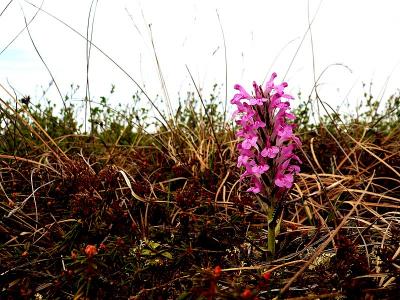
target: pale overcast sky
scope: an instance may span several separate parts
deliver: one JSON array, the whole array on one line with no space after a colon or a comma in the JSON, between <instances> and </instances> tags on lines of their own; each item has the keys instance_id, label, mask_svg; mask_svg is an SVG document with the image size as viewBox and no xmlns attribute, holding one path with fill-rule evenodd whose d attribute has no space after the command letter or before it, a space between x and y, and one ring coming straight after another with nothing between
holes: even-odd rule
<instances>
[{"instance_id":1,"label":"pale overcast sky","mask_svg":"<svg viewBox=\"0 0 400 300\"><path fill-rule=\"evenodd\" d=\"M176 106L178 92L185 94L187 90L193 90L185 64L189 67L197 84L204 89L206 96L214 83L222 84L221 96L225 97L225 63L223 38L217 14L218 10L225 37L228 67L228 99L234 94L233 85L239 83L250 88L253 79L261 83L269 72L276 71L279 79L283 79L308 27L308 19L312 19L316 12L320 8L311 27L314 49L314 63L317 78L330 64L342 64L349 67L333 66L326 71L320 82L320 92L324 100L335 106L340 104L348 97L348 101L353 104L362 97L361 82L374 82L373 91L377 97L390 75L385 95L395 92L400 82L400 0L310 0L308 6L308 0L249 0L245 1L195 0L98 0L94 22L93 43L110 56L143 86L152 98L162 92L147 24L152 24L153 40L170 97ZM25 25L21 7L29 21L38 10L22 0L13 0L0 17L0 73L0 82L4 85L12 85L21 95L30 94L35 102L52 80L37 54L26 31L21 35L4 51L3 50ZM85 96L86 70L86 44L84 39L67 27L40 11L29 27L35 45L51 71L64 96L69 92L71 83L82 86L74 98L81 99ZM126 104L137 89L130 79L98 51L92 48L89 76L92 97L108 96L112 84L116 84L116 92L111 98L114 104L118 102ZM313 59L310 39L307 35L285 79L294 95L299 91L308 96L313 86ZM44 0L43 8L85 35L91 0ZM53 84L47 96L59 102L59 97ZM0 0L0 14L10 1ZM39 7L42 1L32 0Z\"/></svg>"}]
</instances>

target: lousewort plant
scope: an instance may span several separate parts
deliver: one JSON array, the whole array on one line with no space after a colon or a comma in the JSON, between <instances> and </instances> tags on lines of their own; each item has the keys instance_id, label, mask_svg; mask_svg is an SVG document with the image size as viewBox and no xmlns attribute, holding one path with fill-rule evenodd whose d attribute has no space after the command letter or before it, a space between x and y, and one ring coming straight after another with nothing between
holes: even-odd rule
<instances>
[{"instance_id":1,"label":"lousewort plant","mask_svg":"<svg viewBox=\"0 0 400 300\"><path fill-rule=\"evenodd\" d=\"M288 192L293 185L295 174L299 173L301 161L294 151L301 146L301 140L292 132L295 127L290 121L295 119L295 115L290 112L290 105L289 100L294 98L283 91L289 85L285 82L278 85L274 85L274 79L278 76L274 72L269 81L262 87L253 82L254 94L250 94L241 86L236 84L234 88L239 91L230 102L238 107L233 115L239 128L235 135L241 140L237 146L239 153L237 167L244 167L244 172L241 176L241 180L249 178L251 186L247 191L252 192L258 196L261 206L268 216L268 249L271 254L275 255L275 235L279 230L278 218L281 213Z\"/></svg>"}]
</instances>

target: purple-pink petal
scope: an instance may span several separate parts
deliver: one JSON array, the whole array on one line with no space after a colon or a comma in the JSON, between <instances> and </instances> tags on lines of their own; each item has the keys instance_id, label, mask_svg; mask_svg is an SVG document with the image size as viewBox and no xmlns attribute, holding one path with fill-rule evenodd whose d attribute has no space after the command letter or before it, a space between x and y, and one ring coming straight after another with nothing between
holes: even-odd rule
<instances>
[{"instance_id":1,"label":"purple-pink petal","mask_svg":"<svg viewBox=\"0 0 400 300\"><path fill-rule=\"evenodd\" d=\"M257 144L258 137L257 136L253 136L253 137L245 139L242 143L243 150L244 149L250 149L251 147L255 147Z\"/></svg>"},{"instance_id":2,"label":"purple-pink petal","mask_svg":"<svg viewBox=\"0 0 400 300\"><path fill-rule=\"evenodd\" d=\"M275 183L278 187L290 189L292 187L293 183L293 174L289 174L291 173L287 174L278 174L278 175L275 179Z\"/></svg>"},{"instance_id":3,"label":"purple-pink petal","mask_svg":"<svg viewBox=\"0 0 400 300\"><path fill-rule=\"evenodd\" d=\"M247 99L251 98L251 96L241 85L237 84L235 84L234 87L234 89L238 90L243 97L243 99Z\"/></svg>"},{"instance_id":4,"label":"purple-pink petal","mask_svg":"<svg viewBox=\"0 0 400 300\"><path fill-rule=\"evenodd\" d=\"M264 173L269 169L269 166L265 164L266 165L256 165L251 168L251 172L258 177L262 175Z\"/></svg>"},{"instance_id":5,"label":"purple-pink petal","mask_svg":"<svg viewBox=\"0 0 400 300\"><path fill-rule=\"evenodd\" d=\"M279 147L275 146L271 146L273 147L265 148L263 149L261 153L261 156L264 157L275 158L279 152Z\"/></svg>"}]
</instances>

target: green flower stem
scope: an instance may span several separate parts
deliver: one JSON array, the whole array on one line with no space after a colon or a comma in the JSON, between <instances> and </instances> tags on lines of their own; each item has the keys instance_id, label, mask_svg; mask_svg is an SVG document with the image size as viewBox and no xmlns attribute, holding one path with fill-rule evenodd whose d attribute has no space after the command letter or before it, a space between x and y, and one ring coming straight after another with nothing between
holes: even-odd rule
<instances>
[{"instance_id":1,"label":"green flower stem","mask_svg":"<svg viewBox=\"0 0 400 300\"><path fill-rule=\"evenodd\" d=\"M270 207L268 210L268 235L267 248L270 253L274 258L275 254L275 237L276 231L275 233L276 227L273 223L272 225L273 213L275 209L273 208L275 207Z\"/></svg>"}]
</instances>

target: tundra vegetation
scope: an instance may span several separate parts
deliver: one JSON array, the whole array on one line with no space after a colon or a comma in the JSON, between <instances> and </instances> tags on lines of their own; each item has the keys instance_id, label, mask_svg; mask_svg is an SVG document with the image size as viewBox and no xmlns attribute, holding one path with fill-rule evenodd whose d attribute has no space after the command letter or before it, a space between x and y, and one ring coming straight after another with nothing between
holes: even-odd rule
<instances>
[{"instance_id":1,"label":"tundra vegetation","mask_svg":"<svg viewBox=\"0 0 400 300\"><path fill-rule=\"evenodd\" d=\"M226 103L216 85L211 96L189 92L174 114L165 114L154 121L147 108L139 108L144 98L140 92L134 96L130 107L111 107L106 96L90 104L85 120L80 117L84 109L67 97L59 114L50 100L44 105L35 99L16 99L10 91L8 98L0 100L0 299L275 299L397 299L400 283L400 125L400 96L396 94L383 101L365 92L354 114L338 114L315 94L301 100L302 104L293 110L296 119L288 121L303 145L294 150L302 169L276 183L288 189L272 211L263 208L263 201L259 201L258 182L246 177L240 180L243 170L237 167L240 154L236 146L244 140L237 136L238 126L225 111ZM266 159L274 156L272 148L263 154ZM272 217L274 221L273 234L269 227Z\"/></svg>"}]
</instances>

